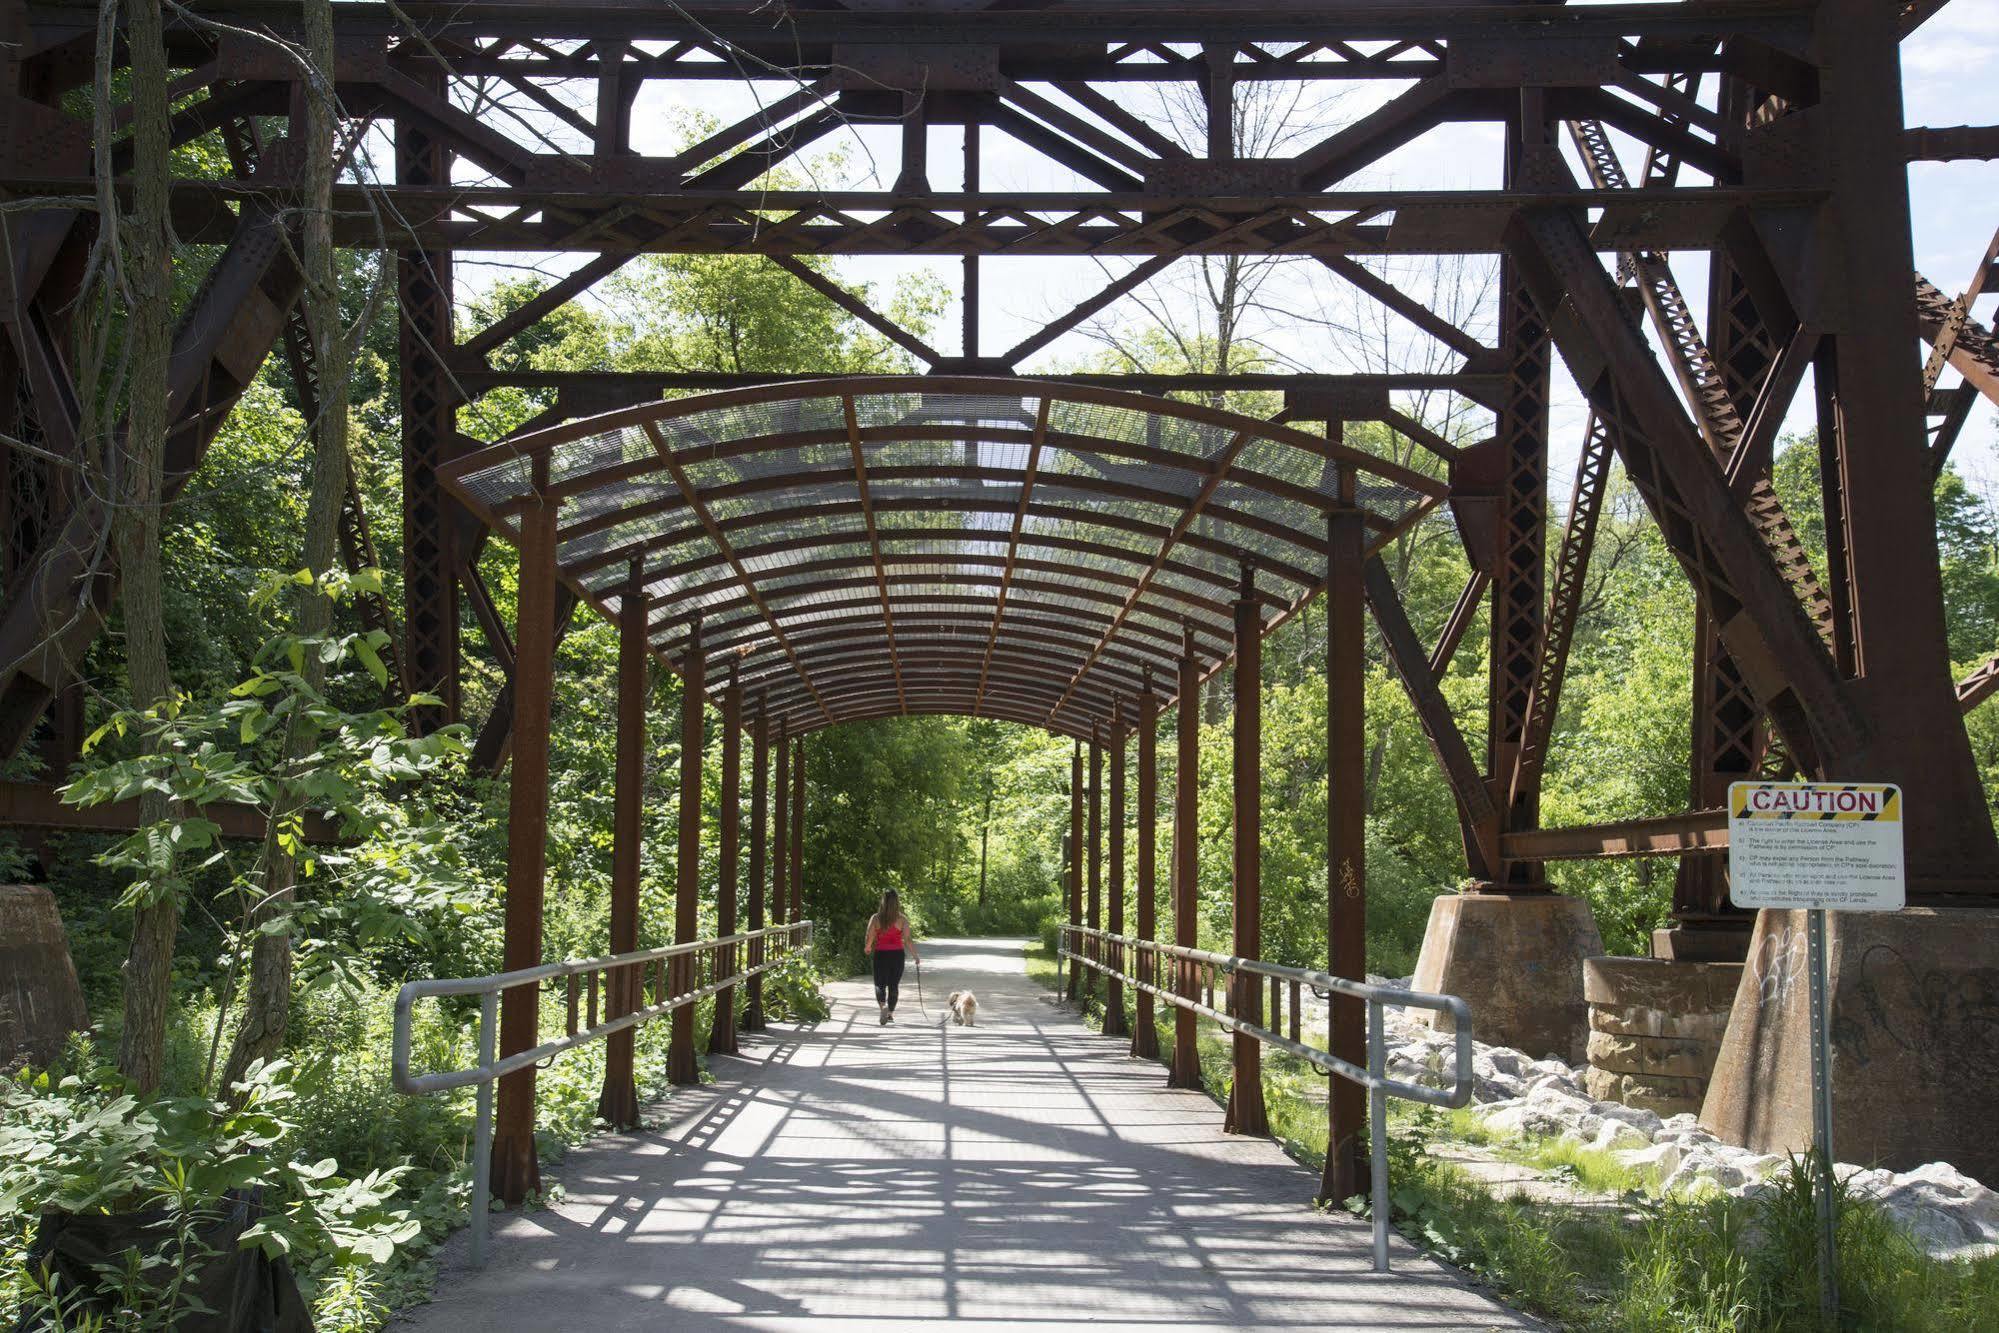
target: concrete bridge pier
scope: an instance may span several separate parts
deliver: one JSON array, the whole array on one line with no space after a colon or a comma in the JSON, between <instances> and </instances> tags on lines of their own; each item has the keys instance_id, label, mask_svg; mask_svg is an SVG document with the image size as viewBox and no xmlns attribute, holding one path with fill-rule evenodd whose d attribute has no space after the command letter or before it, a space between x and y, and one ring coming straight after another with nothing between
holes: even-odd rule
<instances>
[{"instance_id":1,"label":"concrete bridge pier","mask_svg":"<svg viewBox=\"0 0 1999 1333\"><path fill-rule=\"evenodd\" d=\"M1827 934L1836 1159L1903 1170L1940 1159L1981 1180L1999 1180L1999 1139L1990 1133L1992 1109L1999 1101L1999 909L1918 907L1894 913L1828 913ZM1804 912L1767 910L1759 913L1730 1020L1702 1109L1702 1124L1729 1142L1772 1153L1803 1151L1812 1135L1806 925Z\"/></svg>"},{"instance_id":2,"label":"concrete bridge pier","mask_svg":"<svg viewBox=\"0 0 1999 1333\"><path fill-rule=\"evenodd\" d=\"M1533 1057L1554 1056L1574 1065L1583 1062L1588 1029L1584 990L1584 963L1605 951L1588 902L1545 890L1525 892L1475 892L1441 896L1434 900L1412 986L1418 990L1459 995L1471 1006L1478 1041L1513 1047Z\"/></svg>"}]
</instances>

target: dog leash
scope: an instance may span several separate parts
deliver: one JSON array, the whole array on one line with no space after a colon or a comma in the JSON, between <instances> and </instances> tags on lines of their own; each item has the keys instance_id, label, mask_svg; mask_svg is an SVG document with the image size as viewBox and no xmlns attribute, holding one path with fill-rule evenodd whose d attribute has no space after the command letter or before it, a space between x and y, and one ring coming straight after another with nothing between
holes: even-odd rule
<instances>
[{"instance_id":1,"label":"dog leash","mask_svg":"<svg viewBox=\"0 0 1999 1333\"><path fill-rule=\"evenodd\" d=\"M922 1014L926 1023L931 1019L925 1004L921 979L922 969L920 959L917 959L914 964L914 968L919 1005L919 1010Z\"/></svg>"}]
</instances>

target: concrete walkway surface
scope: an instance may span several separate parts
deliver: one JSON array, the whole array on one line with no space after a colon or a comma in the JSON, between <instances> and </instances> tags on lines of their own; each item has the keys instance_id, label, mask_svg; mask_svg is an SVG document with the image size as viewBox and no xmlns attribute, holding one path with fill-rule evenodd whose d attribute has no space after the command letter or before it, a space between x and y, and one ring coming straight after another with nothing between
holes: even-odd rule
<instances>
[{"instance_id":1,"label":"concrete walkway surface","mask_svg":"<svg viewBox=\"0 0 1999 1333\"><path fill-rule=\"evenodd\" d=\"M742 1057L710 1059L717 1083L674 1095L659 1130L597 1139L546 1173L567 1191L556 1207L496 1218L488 1268L466 1268L463 1234L446 1244L436 1297L395 1326L436 1330L913 1329L956 1321L1030 1330L1088 1323L1119 1329L1538 1329L1395 1237L1391 1275L1372 1274L1367 1224L1310 1208L1318 1180L1269 1141L1223 1136L1221 1108L1203 1094L1165 1089L1161 1067L1128 1058L1123 1042L1098 1036L1025 976L1022 941L924 942L924 1018L911 969L894 1026L881 1027L867 982L831 985L832 1018L745 1039ZM949 1026L943 1000L956 988L974 989L982 1003L977 1028Z\"/></svg>"}]
</instances>

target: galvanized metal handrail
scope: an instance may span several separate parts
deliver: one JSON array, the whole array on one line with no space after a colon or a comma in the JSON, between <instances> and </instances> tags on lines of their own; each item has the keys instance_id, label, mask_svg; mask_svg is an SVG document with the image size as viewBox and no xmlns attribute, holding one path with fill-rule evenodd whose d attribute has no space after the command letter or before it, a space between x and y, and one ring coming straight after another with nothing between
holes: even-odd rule
<instances>
[{"instance_id":1,"label":"galvanized metal handrail","mask_svg":"<svg viewBox=\"0 0 1999 1333\"><path fill-rule=\"evenodd\" d=\"M1325 1072L1359 1084L1368 1089L1374 1270L1388 1272L1387 1098L1392 1097L1451 1109L1468 1104L1474 1085L1471 1013L1460 997L1377 986L1317 971L1162 943L1079 925L1062 925L1059 957L1101 972L1170 1004L1216 1022L1226 1029L1290 1053ZM1187 965L1206 966L1224 975L1259 976L1301 984L1326 995L1340 994L1364 1001L1368 1007L1368 1044L1366 1068L1119 969L1099 955L1126 949ZM1455 1029L1453 1078L1447 1090L1390 1078L1386 1074L1385 1010L1388 1004L1449 1014ZM1072 935L1085 946L1081 951L1069 947ZM1090 943L1113 948L1087 949Z\"/></svg>"},{"instance_id":2,"label":"galvanized metal handrail","mask_svg":"<svg viewBox=\"0 0 1999 1333\"><path fill-rule=\"evenodd\" d=\"M801 921L711 940L699 940L631 953L549 963L481 977L426 979L408 982L400 989L395 1004L392 1055L392 1082L398 1093L421 1095L470 1086L477 1086L470 1230L472 1264L483 1267L486 1248L494 1083L502 1077L587 1043L636 1026L742 984L795 956L812 937L813 922ZM506 1057L495 1058L499 998L505 991L566 977L611 973L643 979L643 970L653 964L707 953L735 958L737 948L747 944L760 959L701 986L680 990L653 1003ZM419 999L468 995L480 997L479 1063L467 1069L411 1074L410 1067L414 1006ZM694 977L694 967L661 969L660 990L674 973L682 973L678 985Z\"/></svg>"}]
</instances>

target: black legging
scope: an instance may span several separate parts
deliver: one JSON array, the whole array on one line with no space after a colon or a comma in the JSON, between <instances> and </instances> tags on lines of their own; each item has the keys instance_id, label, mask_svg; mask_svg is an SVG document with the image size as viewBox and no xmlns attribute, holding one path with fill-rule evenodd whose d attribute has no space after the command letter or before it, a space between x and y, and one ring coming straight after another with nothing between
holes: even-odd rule
<instances>
[{"instance_id":1,"label":"black legging","mask_svg":"<svg viewBox=\"0 0 1999 1333\"><path fill-rule=\"evenodd\" d=\"M889 1013L894 1013L899 996L899 984L903 976L905 963L905 951L901 949L888 950L877 948L873 954L873 970L874 986L878 1004L885 1005Z\"/></svg>"}]
</instances>

